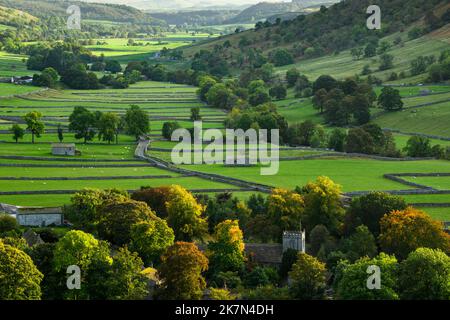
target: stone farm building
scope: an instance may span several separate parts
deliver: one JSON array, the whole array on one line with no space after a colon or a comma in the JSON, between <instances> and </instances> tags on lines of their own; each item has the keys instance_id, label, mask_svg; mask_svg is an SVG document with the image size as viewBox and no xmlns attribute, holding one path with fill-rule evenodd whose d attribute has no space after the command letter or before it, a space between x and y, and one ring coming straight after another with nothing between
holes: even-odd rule
<instances>
[{"instance_id":1,"label":"stone farm building","mask_svg":"<svg viewBox=\"0 0 450 320\"><path fill-rule=\"evenodd\" d=\"M55 208L42 208L22 207L18 207L16 213L16 219L19 225L23 226L36 227L55 226L59 226L63 224L63 217L62 208L59 207Z\"/></svg>"},{"instance_id":2,"label":"stone farm building","mask_svg":"<svg viewBox=\"0 0 450 320\"><path fill-rule=\"evenodd\" d=\"M75 156L76 154L76 148L75 144L71 143L53 143L52 146L52 153L53 155L64 156Z\"/></svg>"}]
</instances>

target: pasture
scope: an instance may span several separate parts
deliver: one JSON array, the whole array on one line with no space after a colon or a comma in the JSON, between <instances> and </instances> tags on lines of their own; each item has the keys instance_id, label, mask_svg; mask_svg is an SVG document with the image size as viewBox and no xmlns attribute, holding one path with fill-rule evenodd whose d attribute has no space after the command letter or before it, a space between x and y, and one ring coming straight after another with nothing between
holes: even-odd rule
<instances>
[{"instance_id":1,"label":"pasture","mask_svg":"<svg viewBox=\"0 0 450 320\"><path fill-rule=\"evenodd\" d=\"M197 89L191 86L147 81L138 83L125 90L50 90L43 92L31 92L25 97L8 97L0 100L0 156L21 156L25 159L12 159L0 158L0 191L7 191L14 194L0 194L0 202L24 205L60 205L68 203L71 193L82 188L118 188L132 191L144 186L155 186L179 184L195 192L203 189L232 190L239 199L247 199L252 192L244 191L234 185L156 168L148 163L134 158L136 143L134 138L122 133L119 137L119 144L110 144L97 140L84 144L69 132L64 132L64 142L74 142L83 155L73 158L63 159L51 155L51 143L58 141L55 128L59 123L67 130L69 117L75 106L83 106L93 111L112 112L123 115L132 103L138 105L149 113L151 132L150 156L170 161L170 151L176 143L163 140L161 136L162 124L167 121L177 121L183 128L192 128L193 123L190 119L190 108L199 106L204 129L213 128L224 129L223 121L226 115L222 110L214 109L199 101L196 93ZM385 173L434 172L450 172L450 161L410 161L406 162L371 160L364 158L346 158L337 156L311 160L299 160L281 161L279 173L274 176L260 176L260 167L230 167L219 165L184 165L179 167L199 172L211 173L255 183L291 189L314 180L321 175L328 176L342 186L344 192L369 191L410 190L414 188L382 177ZM446 121L446 103L438 103L440 99L448 99L449 91L447 86L423 86L419 87L401 87L400 91L408 108L404 111L382 114L374 121L382 123L382 127L392 128L403 131L407 129L427 133L434 129L445 135L447 128L437 126ZM291 90L287 99L275 102L290 124L307 120L323 124L323 118L313 106L310 99L294 99ZM32 144L29 132L19 143L14 143L9 129L14 122L26 128L21 117L32 110L42 111L47 131ZM410 120L404 129L401 124L402 118L412 110L419 110L416 115L439 113L436 117L428 121L428 128L413 128L415 122ZM287 148L280 151L280 158L301 157L320 154L324 151ZM404 197L410 203L448 202L445 195L431 195L409 196ZM427 209L435 218L450 220L447 208ZM437 188L448 188L448 182L443 178L427 181ZM395 138L399 148L403 148L410 136L396 133ZM418 96L423 89L432 90L429 96ZM450 145L443 141L435 139L432 144ZM424 103L433 103L423 108L414 107ZM417 120L417 126L426 124L423 120ZM50 196L35 195L46 191ZM375 114L381 109L373 109ZM19 194L26 191L31 194ZM20 86L27 89L34 87Z\"/></svg>"},{"instance_id":2,"label":"pasture","mask_svg":"<svg viewBox=\"0 0 450 320\"><path fill-rule=\"evenodd\" d=\"M13 54L4 52L5 51L0 51L0 77L23 76L32 74L26 67L26 61L27 57L22 55Z\"/></svg>"},{"instance_id":3,"label":"pasture","mask_svg":"<svg viewBox=\"0 0 450 320\"><path fill-rule=\"evenodd\" d=\"M25 98L16 97L1 99L0 124L0 192L17 192L27 191L33 194L0 194L0 201L24 205L62 205L69 200L71 194L57 194L63 191L68 193L88 187L95 188L118 188L126 190L135 190L143 186L155 186L179 184L191 190L202 189L240 189L227 184L179 174L172 171L159 169L144 161L140 161L134 158L136 143L134 138L123 134L119 134L119 144L110 144L96 140L85 144L75 138L73 133L65 132L63 142L75 142L82 155L71 158L58 157L51 155L51 143L59 141L55 129L59 123L66 129L68 125L68 118L75 106L83 105L92 111L112 111L122 116L131 104L137 104L150 113L152 135L160 136L162 125L165 121L178 121L183 127L191 127L190 108L196 106L201 108L201 114L206 121L205 127L219 127L224 116L223 112L209 108L198 101L194 87L147 81L140 83L125 90L109 90L85 91L65 90L61 91L51 90L30 95ZM38 110L42 113L47 132L36 138L36 144L31 144L31 134L27 132L24 138L18 143L13 142L11 133L7 131L14 122L25 128L22 116L33 110ZM36 196L36 192L48 192L51 196ZM13 88L34 88L25 86L14 86Z\"/></svg>"},{"instance_id":4,"label":"pasture","mask_svg":"<svg viewBox=\"0 0 450 320\"><path fill-rule=\"evenodd\" d=\"M364 66L369 65L375 76L385 81L393 71L397 73L410 70L410 62L420 56L425 56L433 54L438 57L439 53L448 48L448 31L441 36L433 36L429 35L413 40L407 41L405 34L400 33L394 34L380 41L386 40L391 43L397 36L401 36L403 40L402 44L394 46L387 52L395 57L393 62L394 68L383 71L378 71L379 61L379 56L355 60L350 53L350 50L343 51L337 54L333 54L323 57L303 60L295 64L276 68L277 72L284 74L287 70L295 66L304 74L313 80L324 74L329 74L341 79L361 74ZM421 75L413 79L406 79L393 81L396 83L408 83L413 81L416 83L424 80L426 75Z\"/></svg>"},{"instance_id":5,"label":"pasture","mask_svg":"<svg viewBox=\"0 0 450 320\"><path fill-rule=\"evenodd\" d=\"M35 91L42 90L42 88L32 86L20 85L13 84L9 83L0 83L0 98L3 96L19 95L24 94L30 93Z\"/></svg>"}]
</instances>

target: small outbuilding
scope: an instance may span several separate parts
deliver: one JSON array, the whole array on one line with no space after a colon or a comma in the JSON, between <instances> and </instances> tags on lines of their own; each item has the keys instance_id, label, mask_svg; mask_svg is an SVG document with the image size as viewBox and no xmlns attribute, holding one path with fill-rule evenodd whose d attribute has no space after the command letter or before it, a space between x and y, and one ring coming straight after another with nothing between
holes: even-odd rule
<instances>
[{"instance_id":1,"label":"small outbuilding","mask_svg":"<svg viewBox=\"0 0 450 320\"><path fill-rule=\"evenodd\" d=\"M23 76L17 77L15 76L11 78L11 83L18 84L18 85L31 84L33 81L33 76Z\"/></svg>"},{"instance_id":2,"label":"small outbuilding","mask_svg":"<svg viewBox=\"0 0 450 320\"><path fill-rule=\"evenodd\" d=\"M53 143L52 146L52 153L53 155L64 156L75 156L76 154L76 145L73 143Z\"/></svg>"},{"instance_id":3,"label":"small outbuilding","mask_svg":"<svg viewBox=\"0 0 450 320\"><path fill-rule=\"evenodd\" d=\"M53 208L29 207L18 207L16 213L16 219L19 225L24 226L35 227L58 226L63 225L64 221L62 210L63 209L59 207Z\"/></svg>"}]
</instances>

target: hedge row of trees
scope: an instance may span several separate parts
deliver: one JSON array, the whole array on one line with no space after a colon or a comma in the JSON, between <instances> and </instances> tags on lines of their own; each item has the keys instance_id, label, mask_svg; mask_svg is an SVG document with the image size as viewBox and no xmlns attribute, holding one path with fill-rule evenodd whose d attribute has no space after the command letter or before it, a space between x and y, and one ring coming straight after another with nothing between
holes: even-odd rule
<instances>
[{"instance_id":1,"label":"hedge row of trees","mask_svg":"<svg viewBox=\"0 0 450 320\"><path fill-rule=\"evenodd\" d=\"M132 105L122 117L113 112L109 112L103 113L99 111L92 112L84 107L75 107L69 118L69 130L75 133L75 139L83 139L85 143L93 140L96 135L101 140L110 143L114 141L118 143L119 134L122 132L135 137L137 141L140 136L147 134L150 129L149 116L147 112L136 105ZM35 137L39 137L44 133L45 125L42 119L43 116L40 112L34 111L25 115L23 118L26 124L26 128L32 135L32 143L35 143ZM10 130L16 143L25 136L25 129L18 124L14 124ZM59 141L63 143L64 137L64 130L60 124L57 131Z\"/></svg>"},{"instance_id":2,"label":"hedge row of trees","mask_svg":"<svg viewBox=\"0 0 450 320\"><path fill-rule=\"evenodd\" d=\"M36 230L46 243L29 247L22 238L16 220L9 216L0 216L0 298L5 299L143 299L150 294L157 299L200 299L207 297L214 299L323 299L327 288L335 288L335 299L449 299L450 291L447 280L450 275L450 236L442 230L442 224L433 220L423 212L407 206L401 198L382 193L372 193L353 200L347 209L342 205L340 186L324 176L294 190L275 189L269 196L253 195L245 202L237 200L227 193L211 198L205 195L195 197L180 186L149 188L145 187L131 195L118 190L102 190L86 189L75 194L64 211L66 217L73 225L73 229L61 236L46 228ZM307 254L289 250L284 253L280 268L266 267L258 264L246 250L244 241L280 242L283 230L307 230ZM366 290L367 268L370 264L382 268L383 290ZM67 268L70 264L81 267L81 290L68 290L66 286ZM210 239L201 251L194 242ZM155 290L149 291L150 281L156 283Z\"/></svg>"},{"instance_id":3,"label":"hedge row of trees","mask_svg":"<svg viewBox=\"0 0 450 320\"><path fill-rule=\"evenodd\" d=\"M113 112L109 112L103 113L99 111L92 112L84 107L75 107L69 118L69 130L75 133L75 139L83 139L85 143L92 141L95 136L98 135L99 140L107 141L109 144L115 140L117 144L119 133L124 132L129 135L133 136L138 140L140 136L145 135L150 131L149 114L136 105L132 105L126 112L122 118Z\"/></svg>"}]
</instances>

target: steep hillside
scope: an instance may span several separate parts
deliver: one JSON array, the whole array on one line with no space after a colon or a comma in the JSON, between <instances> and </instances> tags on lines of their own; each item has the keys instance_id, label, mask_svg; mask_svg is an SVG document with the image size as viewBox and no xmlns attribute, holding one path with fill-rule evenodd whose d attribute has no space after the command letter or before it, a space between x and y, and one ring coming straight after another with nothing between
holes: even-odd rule
<instances>
[{"instance_id":1,"label":"steep hillside","mask_svg":"<svg viewBox=\"0 0 450 320\"><path fill-rule=\"evenodd\" d=\"M159 25L164 23L159 20L153 18L149 15L137 9L123 5L104 4L80 2L81 1L67 1L63 0L59 1L43 0L0 0L0 5L5 7L17 9L28 13L37 17L47 17L52 16L67 17L66 9L71 5L78 5L81 10L82 18L94 20L104 20L120 22L127 22L143 24L155 24Z\"/></svg>"},{"instance_id":2,"label":"steep hillside","mask_svg":"<svg viewBox=\"0 0 450 320\"><path fill-rule=\"evenodd\" d=\"M37 22L38 20L37 18L29 14L22 11L10 8L8 8L0 6L0 24L15 27L26 24L29 24L33 22Z\"/></svg>"},{"instance_id":3,"label":"steep hillside","mask_svg":"<svg viewBox=\"0 0 450 320\"><path fill-rule=\"evenodd\" d=\"M348 53L350 69L354 63L360 65L358 73L366 63L372 68L378 68L380 56L391 48L398 47L396 53L401 61L407 60L410 56L402 56L402 47L407 42L435 32L441 32L439 39L449 37L445 27L450 21L450 4L444 0L411 0L406 8L402 0L380 0L379 4L382 9L382 30L369 30L366 26L366 9L371 4L371 0L348 0L336 4L328 8L323 8L318 12L307 15L302 15L291 21L284 21L278 24L258 24L255 30L238 33L186 49L185 54L189 57L202 50L214 51L216 55L222 55L232 69L239 70L246 67L258 67L267 61L274 63L277 67L318 58L329 56L331 65L336 65L343 52L352 48L359 48L364 59L360 56L353 61L349 51ZM444 49L449 46L444 42L441 46L434 44L427 53L439 55L440 51L432 52L433 48ZM277 61L276 56L280 50L284 51L281 56L289 58L284 61ZM383 43L383 39L387 39L389 43ZM439 35L430 36L431 40ZM368 45L371 50L365 51ZM395 34L395 37L385 38Z\"/></svg>"}]
</instances>

